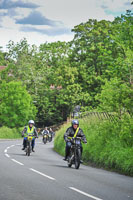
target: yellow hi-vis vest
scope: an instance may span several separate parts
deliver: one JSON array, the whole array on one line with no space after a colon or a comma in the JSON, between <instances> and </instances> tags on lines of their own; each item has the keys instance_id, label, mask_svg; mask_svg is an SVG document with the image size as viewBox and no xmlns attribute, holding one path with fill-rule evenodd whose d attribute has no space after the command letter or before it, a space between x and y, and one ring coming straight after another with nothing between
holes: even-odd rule
<instances>
[{"instance_id":1,"label":"yellow hi-vis vest","mask_svg":"<svg viewBox=\"0 0 133 200\"><path fill-rule=\"evenodd\" d=\"M31 134L32 134L33 137L34 135L34 125L31 129L31 131L29 126L26 126L27 130L25 134L25 136L27 136Z\"/></svg>"},{"instance_id":2,"label":"yellow hi-vis vest","mask_svg":"<svg viewBox=\"0 0 133 200\"><path fill-rule=\"evenodd\" d=\"M76 130L75 134L74 134L73 138L76 138L77 134L79 130L79 126ZM68 137L68 139L72 139L72 137Z\"/></svg>"}]
</instances>

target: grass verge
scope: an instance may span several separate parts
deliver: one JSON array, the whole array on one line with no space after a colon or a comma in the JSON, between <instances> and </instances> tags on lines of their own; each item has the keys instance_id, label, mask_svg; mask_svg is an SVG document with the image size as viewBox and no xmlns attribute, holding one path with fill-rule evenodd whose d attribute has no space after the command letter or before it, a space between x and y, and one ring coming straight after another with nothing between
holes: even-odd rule
<instances>
[{"instance_id":1,"label":"grass verge","mask_svg":"<svg viewBox=\"0 0 133 200\"><path fill-rule=\"evenodd\" d=\"M15 128L11 128L13 129L4 126L2 127L0 127L0 139L16 139L21 138L21 134L22 128L17 129Z\"/></svg>"}]
</instances>

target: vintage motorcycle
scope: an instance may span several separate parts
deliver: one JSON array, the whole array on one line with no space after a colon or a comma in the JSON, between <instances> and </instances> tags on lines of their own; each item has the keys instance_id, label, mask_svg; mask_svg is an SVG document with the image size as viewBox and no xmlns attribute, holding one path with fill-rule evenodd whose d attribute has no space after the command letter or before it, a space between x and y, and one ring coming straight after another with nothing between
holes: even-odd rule
<instances>
[{"instance_id":1,"label":"vintage motorcycle","mask_svg":"<svg viewBox=\"0 0 133 200\"><path fill-rule=\"evenodd\" d=\"M46 144L48 139L48 138L47 134L44 134L42 139L44 144Z\"/></svg>"},{"instance_id":2,"label":"vintage motorcycle","mask_svg":"<svg viewBox=\"0 0 133 200\"><path fill-rule=\"evenodd\" d=\"M71 141L72 145L71 146L70 152L68 158L68 162L67 160L68 164L68 167L71 167L73 163L75 165L75 169L79 169L80 165L81 155L81 146L80 148L81 144L81 137L74 137L76 138L72 138Z\"/></svg>"}]
</instances>

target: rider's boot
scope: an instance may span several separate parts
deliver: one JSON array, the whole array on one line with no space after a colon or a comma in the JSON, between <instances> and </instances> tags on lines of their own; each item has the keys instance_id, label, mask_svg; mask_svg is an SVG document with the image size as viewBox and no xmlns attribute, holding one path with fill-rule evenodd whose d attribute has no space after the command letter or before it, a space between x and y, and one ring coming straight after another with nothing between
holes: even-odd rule
<instances>
[{"instance_id":1,"label":"rider's boot","mask_svg":"<svg viewBox=\"0 0 133 200\"><path fill-rule=\"evenodd\" d=\"M32 152L35 152L34 148L32 148Z\"/></svg>"},{"instance_id":2,"label":"rider's boot","mask_svg":"<svg viewBox=\"0 0 133 200\"><path fill-rule=\"evenodd\" d=\"M68 155L69 157L68 151L63 159L65 161L69 160L68 159Z\"/></svg>"}]
</instances>

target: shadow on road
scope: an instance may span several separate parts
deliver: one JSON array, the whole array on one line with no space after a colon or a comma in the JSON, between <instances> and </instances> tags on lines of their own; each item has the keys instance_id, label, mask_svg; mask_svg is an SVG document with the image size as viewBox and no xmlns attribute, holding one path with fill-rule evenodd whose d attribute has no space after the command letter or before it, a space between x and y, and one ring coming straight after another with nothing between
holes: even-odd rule
<instances>
[{"instance_id":1,"label":"shadow on road","mask_svg":"<svg viewBox=\"0 0 133 200\"><path fill-rule=\"evenodd\" d=\"M71 170L75 170L75 167L73 165L70 169L66 164L66 166L62 165L51 165L49 166L60 168L65 168ZM77 169L80 170L84 170L81 168Z\"/></svg>"},{"instance_id":2,"label":"shadow on road","mask_svg":"<svg viewBox=\"0 0 133 200\"><path fill-rule=\"evenodd\" d=\"M21 156L26 156L25 153L21 154L17 153L10 153L10 155L14 155Z\"/></svg>"}]
</instances>

